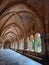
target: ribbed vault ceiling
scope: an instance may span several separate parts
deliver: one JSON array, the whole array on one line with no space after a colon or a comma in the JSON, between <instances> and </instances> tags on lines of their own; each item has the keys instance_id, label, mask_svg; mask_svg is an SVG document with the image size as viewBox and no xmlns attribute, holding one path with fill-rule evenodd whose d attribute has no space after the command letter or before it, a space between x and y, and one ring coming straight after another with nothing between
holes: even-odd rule
<instances>
[{"instance_id":1,"label":"ribbed vault ceiling","mask_svg":"<svg viewBox=\"0 0 49 65\"><path fill-rule=\"evenodd\" d=\"M25 38L27 36L32 34L35 34L37 32L43 33L44 32L44 27L43 26L42 20L40 19L40 16L38 17L37 14L35 13L35 11L30 8L30 7L28 7L29 6L23 3L23 4L21 3L21 4L18 4L18 3L17 4L15 3L15 5L13 4L13 2L17 1L17 2L20 2L19 0L18 1L17 0L9 0L7 1L7 0L3 0L2 4L0 5L0 14L2 15L0 16L0 36L4 38L7 38L8 40L14 40L14 39L17 39L18 40L22 38ZM31 5L31 1L30 0L27 0L27 3L29 3L30 2ZM41 31L41 28L42 28L42 31ZM9 6L7 5L10 4ZM12 3L12 4L9 3ZM4 4L4 3L6 3ZM9 7L7 8L7 7ZM1 11L3 11L1 12ZM21 0L22 1L22 0ZM6 2L5 2L6 1ZM2 4L3 4L3 5ZM12 4L13 4L13 5ZM7 6L7 7L6 7ZM5 8L5 9L4 9Z\"/></svg>"}]
</instances>

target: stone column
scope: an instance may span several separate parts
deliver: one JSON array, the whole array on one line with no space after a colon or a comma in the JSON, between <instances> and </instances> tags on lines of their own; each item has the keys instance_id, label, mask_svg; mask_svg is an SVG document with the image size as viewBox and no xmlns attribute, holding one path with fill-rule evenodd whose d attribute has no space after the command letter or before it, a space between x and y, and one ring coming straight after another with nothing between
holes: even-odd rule
<instances>
[{"instance_id":1,"label":"stone column","mask_svg":"<svg viewBox=\"0 0 49 65\"><path fill-rule=\"evenodd\" d=\"M27 38L25 38L24 41L24 50L27 50Z\"/></svg>"},{"instance_id":2,"label":"stone column","mask_svg":"<svg viewBox=\"0 0 49 65\"><path fill-rule=\"evenodd\" d=\"M43 65L44 63L46 65L48 62L48 51L47 40L47 35L48 34L45 33L41 34L41 38L43 43L42 42L43 47L42 45L43 53L42 51L43 56L42 54L43 61Z\"/></svg>"}]
</instances>

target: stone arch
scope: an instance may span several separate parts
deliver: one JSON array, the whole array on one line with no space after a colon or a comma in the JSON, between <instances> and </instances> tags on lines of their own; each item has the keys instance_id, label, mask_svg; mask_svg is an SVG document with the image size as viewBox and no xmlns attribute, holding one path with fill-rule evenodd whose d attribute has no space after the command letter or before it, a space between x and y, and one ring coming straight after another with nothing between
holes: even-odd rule
<instances>
[{"instance_id":1,"label":"stone arch","mask_svg":"<svg viewBox=\"0 0 49 65\"><path fill-rule=\"evenodd\" d=\"M39 17L36 15L35 12L34 12L28 7L26 5L23 4L17 4L19 6L20 5L22 6L23 5L24 7L26 7L25 11L30 12L32 14L35 21L37 23L37 25L40 32L43 33L44 32L44 28ZM6 14L8 13L11 8L13 8L13 7L10 7L8 11L5 11L6 12ZM23 10L19 11L20 13ZM41 28L42 28L42 32L41 32ZM28 9L26 10L26 9ZM21 8L20 9L21 9ZM11 11L10 12L11 12ZM18 11L17 12L18 12Z\"/></svg>"},{"instance_id":2,"label":"stone arch","mask_svg":"<svg viewBox=\"0 0 49 65\"><path fill-rule=\"evenodd\" d=\"M13 23L5 27L5 30L4 28L1 35L2 37L9 28L10 30L10 27L13 27L11 26L16 27L17 27L17 24ZM21 28L19 27L17 28L21 30L19 31L22 31L22 33L24 33Z\"/></svg>"}]
</instances>

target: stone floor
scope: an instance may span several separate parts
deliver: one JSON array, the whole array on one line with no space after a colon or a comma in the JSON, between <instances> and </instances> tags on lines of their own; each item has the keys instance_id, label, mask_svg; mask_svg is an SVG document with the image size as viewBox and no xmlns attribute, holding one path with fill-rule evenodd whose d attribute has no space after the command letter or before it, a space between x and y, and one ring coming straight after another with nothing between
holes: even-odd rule
<instances>
[{"instance_id":1,"label":"stone floor","mask_svg":"<svg viewBox=\"0 0 49 65\"><path fill-rule=\"evenodd\" d=\"M4 50L0 50L0 65L43 65L35 61L30 59L30 58L24 56L16 52L9 49L2 49Z\"/></svg>"}]
</instances>

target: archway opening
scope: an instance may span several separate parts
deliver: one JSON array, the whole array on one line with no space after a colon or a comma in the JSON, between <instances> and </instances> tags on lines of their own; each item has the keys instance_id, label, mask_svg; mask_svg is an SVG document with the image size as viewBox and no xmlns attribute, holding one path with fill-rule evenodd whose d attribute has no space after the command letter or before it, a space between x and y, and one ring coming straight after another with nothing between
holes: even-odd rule
<instances>
[{"instance_id":1,"label":"archway opening","mask_svg":"<svg viewBox=\"0 0 49 65\"><path fill-rule=\"evenodd\" d=\"M7 39L4 43L4 48L10 48L11 46L11 42L8 40Z\"/></svg>"}]
</instances>

